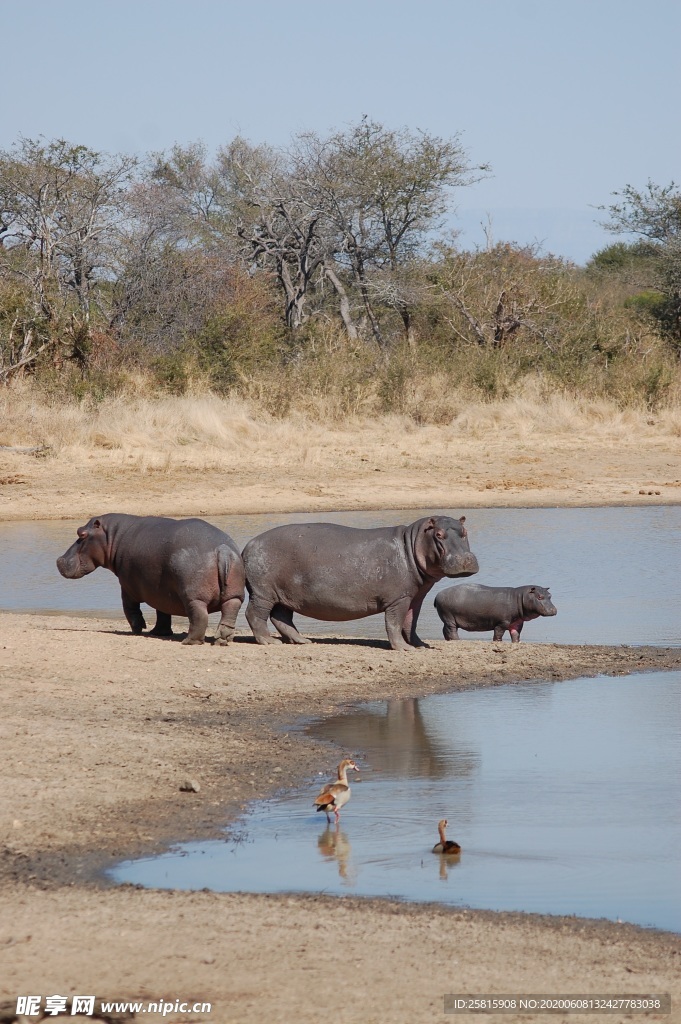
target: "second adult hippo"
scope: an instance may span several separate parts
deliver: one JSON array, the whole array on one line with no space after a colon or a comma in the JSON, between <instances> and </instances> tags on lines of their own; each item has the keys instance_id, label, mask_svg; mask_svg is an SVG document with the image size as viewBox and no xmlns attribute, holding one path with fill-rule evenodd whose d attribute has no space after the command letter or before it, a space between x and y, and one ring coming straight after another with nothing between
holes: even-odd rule
<instances>
[{"instance_id":1,"label":"second adult hippo","mask_svg":"<svg viewBox=\"0 0 681 1024\"><path fill-rule=\"evenodd\" d=\"M478 572L478 560L470 551L464 517L431 516L405 526L358 529L335 524L319 523L279 526L256 537L247 544L243 552L249 601L246 616L258 644L275 642L268 632L268 616L286 643L309 643L293 625L293 612L327 621L348 621L384 612L389 643L394 650L408 650L423 645L415 630L424 595L443 577L466 577Z\"/></svg>"},{"instance_id":2,"label":"second adult hippo","mask_svg":"<svg viewBox=\"0 0 681 1024\"><path fill-rule=\"evenodd\" d=\"M458 628L474 632L494 631L493 641L501 641L505 631L509 631L512 642L519 642L524 622L543 616L555 616L557 612L548 589L534 585L518 587L493 587L477 584L464 584L444 589L435 596L435 608L444 624L443 635L446 640L459 639Z\"/></svg>"},{"instance_id":3,"label":"second adult hippo","mask_svg":"<svg viewBox=\"0 0 681 1024\"><path fill-rule=\"evenodd\" d=\"M171 636L171 615L187 616L189 620L188 636L182 642L186 644L203 644L209 612L222 612L214 643L225 644L233 638L237 615L245 596L245 581L243 563L237 547L228 534L200 519L175 520L170 518L109 513L92 519L77 531L77 540L57 561L58 570L65 578L78 579L101 567L111 570L119 579L124 613L134 633L139 634L147 627L139 604L143 602L157 610L157 622L151 633L158 636Z\"/></svg>"}]
</instances>

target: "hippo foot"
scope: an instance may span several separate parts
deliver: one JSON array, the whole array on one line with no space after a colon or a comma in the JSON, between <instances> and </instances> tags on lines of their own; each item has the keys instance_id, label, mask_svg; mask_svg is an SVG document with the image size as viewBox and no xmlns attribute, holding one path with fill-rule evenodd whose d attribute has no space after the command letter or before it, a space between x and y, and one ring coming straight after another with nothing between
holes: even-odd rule
<instances>
[{"instance_id":1,"label":"hippo foot","mask_svg":"<svg viewBox=\"0 0 681 1024\"><path fill-rule=\"evenodd\" d=\"M281 639L283 643L290 644L299 645L308 644L312 642L310 639L303 636L299 634L296 636L291 636L282 634Z\"/></svg>"},{"instance_id":2,"label":"hippo foot","mask_svg":"<svg viewBox=\"0 0 681 1024\"><path fill-rule=\"evenodd\" d=\"M255 635L256 643L261 645L278 644L282 638L278 637L271 636L269 633L265 635Z\"/></svg>"},{"instance_id":3,"label":"hippo foot","mask_svg":"<svg viewBox=\"0 0 681 1024\"><path fill-rule=\"evenodd\" d=\"M150 636L166 638L171 638L173 635L172 630L160 629L155 627L146 635Z\"/></svg>"},{"instance_id":4,"label":"hippo foot","mask_svg":"<svg viewBox=\"0 0 681 1024\"><path fill-rule=\"evenodd\" d=\"M204 643L204 639L192 638L188 635L182 642L183 645L201 645Z\"/></svg>"},{"instance_id":5,"label":"hippo foot","mask_svg":"<svg viewBox=\"0 0 681 1024\"><path fill-rule=\"evenodd\" d=\"M216 631L213 643L220 646L228 644L233 640L235 633L235 627L224 624L220 624Z\"/></svg>"},{"instance_id":6,"label":"hippo foot","mask_svg":"<svg viewBox=\"0 0 681 1024\"><path fill-rule=\"evenodd\" d=\"M137 623L131 626L131 630L134 635L141 635L146 628L146 624L143 620L141 624Z\"/></svg>"},{"instance_id":7,"label":"hippo foot","mask_svg":"<svg viewBox=\"0 0 681 1024\"><path fill-rule=\"evenodd\" d=\"M417 649L406 642L401 644L395 644L391 643L391 649L397 652L412 653Z\"/></svg>"}]
</instances>

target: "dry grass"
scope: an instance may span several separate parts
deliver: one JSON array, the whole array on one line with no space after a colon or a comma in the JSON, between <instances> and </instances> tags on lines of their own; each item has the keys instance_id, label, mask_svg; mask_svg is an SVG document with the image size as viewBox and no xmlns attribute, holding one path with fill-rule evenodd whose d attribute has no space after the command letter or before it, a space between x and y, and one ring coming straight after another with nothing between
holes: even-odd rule
<instances>
[{"instance_id":1,"label":"dry grass","mask_svg":"<svg viewBox=\"0 0 681 1024\"><path fill-rule=\"evenodd\" d=\"M126 463L144 473L165 472L178 462L201 468L221 468L234 450L255 454L263 449L276 449L282 462L315 463L320 445L353 446L370 429L372 442L398 448L405 445L405 436L417 434L424 442L430 434L457 443L466 438L504 437L513 440L581 435L607 440L681 436L681 408L667 408L655 414L634 409L622 410L609 401L570 397L546 390L542 380L528 380L520 394L508 399L483 402L467 399L463 394L438 392L437 422L420 423L406 413L368 416L360 414L341 417L331 403L325 407L318 399L313 410L292 408L284 419L275 418L253 401L237 397L222 398L208 392L176 396L110 397L95 405L85 402L49 400L25 383L0 392L0 445L45 445L69 460L78 460L93 451L110 452L112 462ZM435 391L436 383L424 381L414 398L420 408Z\"/></svg>"}]
</instances>

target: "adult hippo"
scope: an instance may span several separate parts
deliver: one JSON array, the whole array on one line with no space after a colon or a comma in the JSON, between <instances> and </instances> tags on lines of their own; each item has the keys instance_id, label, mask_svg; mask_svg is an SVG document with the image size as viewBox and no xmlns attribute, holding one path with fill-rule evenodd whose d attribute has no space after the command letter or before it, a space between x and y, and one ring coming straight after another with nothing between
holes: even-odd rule
<instances>
[{"instance_id":1,"label":"adult hippo","mask_svg":"<svg viewBox=\"0 0 681 1024\"><path fill-rule=\"evenodd\" d=\"M229 535L200 519L173 520L169 518L111 513L90 519L86 525L77 530L78 539L57 561L58 570L65 578L78 579L101 567L111 570L120 580L123 609L133 633L139 634L147 627L139 604L143 601L157 610L157 621L150 634L158 636L171 636L171 615L183 615L189 617L189 630L183 644L203 644L209 612L222 611L214 643L227 644L234 635L236 618L245 595L245 581L243 563L237 547Z\"/></svg>"},{"instance_id":2,"label":"adult hippo","mask_svg":"<svg viewBox=\"0 0 681 1024\"><path fill-rule=\"evenodd\" d=\"M246 617L258 644L274 643L267 626L268 616L286 643L308 643L293 624L293 612L323 620L346 621L384 612L387 634L393 650L408 650L423 645L416 633L417 618L426 593L443 577L470 576L478 571L478 561L470 550L463 517L432 516L405 526L362 529L323 523L287 525L270 530L249 541L242 554L246 571L246 584L250 597Z\"/></svg>"},{"instance_id":3,"label":"adult hippo","mask_svg":"<svg viewBox=\"0 0 681 1024\"><path fill-rule=\"evenodd\" d=\"M494 630L493 641L501 641L506 630L509 630L512 642L519 642L524 622L543 616L555 616L557 612L548 589L534 585L518 587L492 587L476 584L465 584L447 588L439 592L435 599L435 608L444 624L443 635L446 640L459 639L458 628L468 631L485 631Z\"/></svg>"}]
</instances>

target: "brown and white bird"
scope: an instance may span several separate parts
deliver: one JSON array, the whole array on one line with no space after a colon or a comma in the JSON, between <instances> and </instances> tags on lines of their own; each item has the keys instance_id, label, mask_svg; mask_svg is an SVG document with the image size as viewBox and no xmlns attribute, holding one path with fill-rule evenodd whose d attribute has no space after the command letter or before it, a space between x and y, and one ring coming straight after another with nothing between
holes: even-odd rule
<instances>
[{"instance_id":1,"label":"brown and white bird","mask_svg":"<svg viewBox=\"0 0 681 1024\"><path fill-rule=\"evenodd\" d=\"M350 799L351 792L347 777L348 770L360 771L353 759L343 759L338 766L337 781L327 784L321 791L314 803L318 811L325 811L328 823L331 821L330 812L334 813L336 822L338 822L340 810Z\"/></svg>"},{"instance_id":2,"label":"brown and white bird","mask_svg":"<svg viewBox=\"0 0 681 1024\"><path fill-rule=\"evenodd\" d=\"M432 852L438 854L455 855L461 853L461 846L453 840L446 840L446 828L449 822L445 819L441 819L438 824L438 831L440 840L433 848Z\"/></svg>"}]
</instances>

